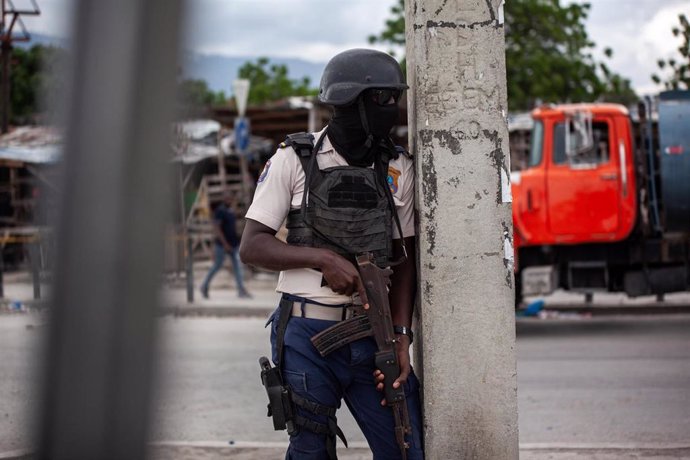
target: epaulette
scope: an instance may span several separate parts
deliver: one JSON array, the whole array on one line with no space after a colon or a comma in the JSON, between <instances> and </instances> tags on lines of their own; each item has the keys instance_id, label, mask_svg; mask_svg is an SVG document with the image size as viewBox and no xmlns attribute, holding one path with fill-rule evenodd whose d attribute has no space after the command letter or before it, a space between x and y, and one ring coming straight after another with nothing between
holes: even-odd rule
<instances>
[{"instance_id":1,"label":"epaulette","mask_svg":"<svg viewBox=\"0 0 690 460\"><path fill-rule=\"evenodd\" d=\"M301 157L310 157L314 146L314 137L311 133L301 132L287 135L285 140L278 146L281 148L292 147L297 154Z\"/></svg>"},{"instance_id":2,"label":"epaulette","mask_svg":"<svg viewBox=\"0 0 690 460\"><path fill-rule=\"evenodd\" d=\"M412 154L403 147L398 145L395 146L396 159L401 156L408 157L406 158L413 159Z\"/></svg>"}]
</instances>

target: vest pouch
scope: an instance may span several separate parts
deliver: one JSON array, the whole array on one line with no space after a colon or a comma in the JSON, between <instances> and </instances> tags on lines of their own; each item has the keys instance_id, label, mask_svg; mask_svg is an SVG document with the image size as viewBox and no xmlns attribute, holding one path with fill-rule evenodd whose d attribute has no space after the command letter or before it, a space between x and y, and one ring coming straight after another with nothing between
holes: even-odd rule
<instances>
[{"instance_id":1,"label":"vest pouch","mask_svg":"<svg viewBox=\"0 0 690 460\"><path fill-rule=\"evenodd\" d=\"M288 244L330 249L348 259L354 261L356 255L365 252L373 253L375 263L384 268L392 256L392 214L384 186L377 181L374 169L340 166L320 170L311 183L305 212L306 222L302 219L301 209L296 209L289 212L287 220L288 235L287 240Z\"/></svg>"},{"instance_id":2,"label":"vest pouch","mask_svg":"<svg viewBox=\"0 0 690 460\"><path fill-rule=\"evenodd\" d=\"M286 221L286 227L288 231L286 240L288 244L299 246L313 246L313 233L310 227L302 220L301 209L294 209L289 212Z\"/></svg>"},{"instance_id":3,"label":"vest pouch","mask_svg":"<svg viewBox=\"0 0 690 460\"><path fill-rule=\"evenodd\" d=\"M387 221L391 215L384 210L376 209L341 208L336 210L318 207L314 207L314 217L320 222L329 227L329 232L332 236L347 238L367 236L368 237L378 234L387 234L390 225Z\"/></svg>"},{"instance_id":4,"label":"vest pouch","mask_svg":"<svg viewBox=\"0 0 690 460\"><path fill-rule=\"evenodd\" d=\"M315 210L315 218L329 228L329 238L334 239L350 250L349 257L365 252L373 253L377 264L387 265L388 259L388 249L391 244L390 223L390 214L386 210L374 209L365 210L357 209L339 209L337 213L330 209L317 208ZM317 234L314 240L320 240Z\"/></svg>"}]
</instances>

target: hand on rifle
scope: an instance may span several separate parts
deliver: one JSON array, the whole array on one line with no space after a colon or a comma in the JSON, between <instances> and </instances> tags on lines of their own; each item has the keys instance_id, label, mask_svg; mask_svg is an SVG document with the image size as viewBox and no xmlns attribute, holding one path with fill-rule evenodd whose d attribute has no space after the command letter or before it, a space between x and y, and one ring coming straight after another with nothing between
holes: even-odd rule
<instances>
[{"instance_id":1,"label":"hand on rifle","mask_svg":"<svg viewBox=\"0 0 690 460\"><path fill-rule=\"evenodd\" d=\"M368 301L365 289L357 268L349 261L343 257L333 252L328 251L329 255L324 258L321 268L324 278L330 288L336 293L350 296L354 293L358 293L364 308L369 308Z\"/></svg>"},{"instance_id":2,"label":"hand on rifle","mask_svg":"<svg viewBox=\"0 0 690 460\"><path fill-rule=\"evenodd\" d=\"M405 383L411 371L409 348L410 346L410 338L406 335L397 335L398 342L396 344L396 348L398 357L398 361L401 371L400 375L393 384L393 388L397 389L398 388ZM374 371L374 376L377 390L382 392L384 388L384 374L378 369ZM381 401L382 406L386 406L386 401L384 397Z\"/></svg>"}]
</instances>

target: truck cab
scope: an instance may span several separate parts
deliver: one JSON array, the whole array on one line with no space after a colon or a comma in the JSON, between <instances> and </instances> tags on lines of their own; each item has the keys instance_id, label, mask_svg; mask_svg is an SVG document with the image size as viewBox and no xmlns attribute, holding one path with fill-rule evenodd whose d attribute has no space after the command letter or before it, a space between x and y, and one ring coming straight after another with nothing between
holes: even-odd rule
<instances>
[{"instance_id":1,"label":"truck cab","mask_svg":"<svg viewBox=\"0 0 690 460\"><path fill-rule=\"evenodd\" d=\"M632 127L627 109L619 104L574 104L542 107L531 112L534 122L528 168L512 174L513 214L516 247L547 245L571 245L620 241L629 235L635 223L637 199Z\"/></svg>"},{"instance_id":2,"label":"truck cab","mask_svg":"<svg viewBox=\"0 0 690 460\"><path fill-rule=\"evenodd\" d=\"M690 143L687 127L690 119L690 91L670 91L659 94L658 111L654 114L652 98L647 98L638 108L639 121L634 132L628 110L621 105L604 103L545 106L531 112L534 121L528 167L512 175L513 210L517 306L523 296L548 294L557 288L584 293L589 300L594 291L623 292L633 297L690 290Z\"/></svg>"}]
</instances>

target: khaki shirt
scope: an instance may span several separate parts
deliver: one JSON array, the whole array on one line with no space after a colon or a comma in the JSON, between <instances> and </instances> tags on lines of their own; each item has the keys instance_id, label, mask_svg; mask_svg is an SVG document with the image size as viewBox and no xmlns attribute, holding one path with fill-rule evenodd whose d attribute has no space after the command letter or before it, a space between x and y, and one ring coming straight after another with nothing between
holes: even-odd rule
<instances>
[{"instance_id":1,"label":"khaki shirt","mask_svg":"<svg viewBox=\"0 0 690 460\"><path fill-rule=\"evenodd\" d=\"M259 178L254 199L245 217L261 223L277 231L283 224L289 211L300 208L304 189L305 175L298 156L292 147L280 148L267 162ZM404 237L414 236L414 170L412 160L403 154L396 159L390 160L389 167L388 182L392 193ZM337 294L327 286L321 286L322 273L313 269L293 269L281 271L276 290L327 304L341 304L353 302L351 297ZM317 156L317 164L320 169L337 166L347 166L347 161L336 152L326 135ZM392 222L393 237L397 239L399 235L395 222ZM319 138L323 131L314 134L315 140Z\"/></svg>"}]
</instances>

